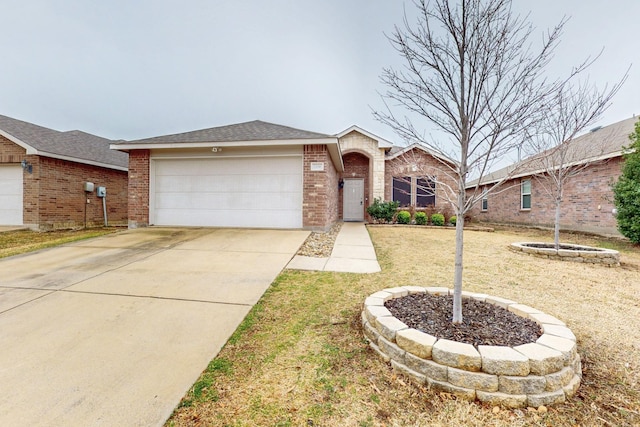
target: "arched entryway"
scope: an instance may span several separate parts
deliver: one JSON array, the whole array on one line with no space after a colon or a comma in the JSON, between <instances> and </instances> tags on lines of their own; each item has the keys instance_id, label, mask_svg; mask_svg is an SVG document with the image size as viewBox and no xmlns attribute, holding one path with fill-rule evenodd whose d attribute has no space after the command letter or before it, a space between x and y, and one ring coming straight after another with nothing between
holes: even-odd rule
<instances>
[{"instance_id":1,"label":"arched entryway","mask_svg":"<svg viewBox=\"0 0 640 427\"><path fill-rule=\"evenodd\" d=\"M370 175L371 165L371 161L370 157L362 153L353 151L343 154L344 171L341 176L341 188L339 198L339 210L341 217L344 221L363 221L367 218L366 211L366 207L372 202L371 197L371 180Z\"/></svg>"}]
</instances>

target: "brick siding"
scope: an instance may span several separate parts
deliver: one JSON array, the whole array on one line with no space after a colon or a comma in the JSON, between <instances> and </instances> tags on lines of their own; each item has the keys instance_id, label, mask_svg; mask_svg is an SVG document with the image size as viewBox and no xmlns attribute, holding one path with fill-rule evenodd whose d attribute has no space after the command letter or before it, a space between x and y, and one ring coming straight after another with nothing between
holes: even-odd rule
<instances>
[{"instance_id":1,"label":"brick siding","mask_svg":"<svg viewBox=\"0 0 640 427\"><path fill-rule=\"evenodd\" d=\"M129 154L129 177L128 190L129 194L128 203L128 222L130 228L145 227L149 225L149 182L150 150L131 150Z\"/></svg>"},{"instance_id":2,"label":"brick siding","mask_svg":"<svg viewBox=\"0 0 640 427\"><path fill-rule=\"evenodd\" d=\"M447 186L452 189L458 188L455 180L450 177L451 171L445 170L445 166L437 159L420 149L413 149L404 154L386 161L385 174L385 200L390 201L393 199L393 177L413 177L436 176L440 182L436 184L436 205L433 209L444 214L447 218L454 214L454 209L449 200L453 195L447 192Z\"/></svg>"},{"instance_id":3,"label":"brick siding","mask_svg":"<svg viewBox=\"0 0 640 427\"><path fill-rule=\"evenodd\" d=\"M20 163L24 158L26 154L26 150L23 148L12 142L3 136L0 135L0 163Z\"/></svg>"},{"instance_id":4,"label":"brick siding","mask_svg":"<svg viewBox=\"0 0 640 427\"><path fill-rule=\"evenodd\" d=\"M23 173L23 224L31 228L44 231L55 229L85 227L85 207L86 209L86 226L99 226L104 224L102 201L94 192L88 194L84 192L84 183L88 181L107 188L107 217L110 225L126 225L127 213L127 172L35 155L26 155L26 150L0 135L0 163L19 163L25 160L32 165L32 173Z\"/></svg>"},{"instance_id":5,"label":"brick siding","mask_svg":"<svg viewBox=\"0 0 640 427\"><path fill-rule=\"evenodd\" d=\"M324 145L304 145L303 168L303 227L308 229L317 230L327 230L338 220L338 174L334 166L326 146ZM325 166L324 171L311 171L311 162L322 162Z\"/></svg>"},{"instance_id":6,"label":"brick siding","mask_svg":"<svg viewBox=\"0 0 640 427\"><path fill-rule=\"evenodd\" d=\"M89 194L84 191L84 182L93 182L96 187L101 186L106 187L106 202L108 225L125 225L127 218L127 172L62 160L38 156L31 156L39 158L33 166L33 174L25 174L25 181L37 181L37 187L40 195L37 211L39 229L43 230L80 227L85 225L85 214L87 226L99 226L104 224L103 202L102 198L98 197L95 190ZM25 188L27 197L31 196L31 191Z\"/></svg>"},{"instance_id":7,"label":"brick siding","mask_svg":"<svg viewBox=\"0 0 640 427\"><path fill-rule=\"evenodd\" d=\"M623 160L619 157L607 161L591 165L566 182L561 210L560 224L562 229L608 234L617 234L615 217L612 212L614 206L611 185L620 177ZM506 190L488 195L488 210L483 213L479 202L468 214L473 221L550 227L554 226L555 207L553 198L546 193L541 183L534 177L526 177L508 181L501 187ZM520 182L525 179L531 179L531 210L520 210Z\"/></svg>"}]
</instances>

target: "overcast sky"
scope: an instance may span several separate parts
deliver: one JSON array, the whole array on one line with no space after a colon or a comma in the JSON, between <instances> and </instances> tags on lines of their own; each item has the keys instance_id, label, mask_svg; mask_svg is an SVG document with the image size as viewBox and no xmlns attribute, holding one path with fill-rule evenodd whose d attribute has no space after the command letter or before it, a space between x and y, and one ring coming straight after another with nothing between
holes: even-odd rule
<instances>
[{"instance_id":1,"label":"overcast sky","mask_svg":"<svg viewBox=\"0 0 640 427\"><path fill-rule=\"evenodd\" d=\"M390 129L373 119L371 109L383 106L378 93L385 90L378 80L384 66L402 67L402 58L393 50L385 36L402 20L404 4L411 14L412 2L397 0L118 0L104 1L68 0L0 0L2 22L0 84L0 114L62 131L78 129L112 139L136 139L249 121L256 119L333 135L354 124L400 144ZM591 81L601 85L615 83L633 62L627 83L599 124L606 125L640 113L640 66L636 24L640 13L640 0L514 0L514 8L521 13L531 12L530 18L540 35L564 16L571 16L553 65L561 73L605 47L603 55L588 73Z\"/></svg>"}]
</instances>

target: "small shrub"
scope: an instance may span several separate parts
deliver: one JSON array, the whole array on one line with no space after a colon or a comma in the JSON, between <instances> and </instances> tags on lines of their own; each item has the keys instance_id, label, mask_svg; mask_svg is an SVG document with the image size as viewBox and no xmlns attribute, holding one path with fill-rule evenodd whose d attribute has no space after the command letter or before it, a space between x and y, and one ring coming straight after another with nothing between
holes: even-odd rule
<instances>
[{"instance_id":1,"label":"small shrub","mask_svg":"<svg viewBox=\"0 0 640 427\"><path fill-rule=\"evenodd\" d=\"M414 219L415 219L415 223L418 225L425 225L427 222L427 216L425 212L416 212Z\"/></svg>"},{"instance_id":2,"label":"small shrub","mask_svg":"<svg viewBox=\"0 0 640 427\"><path fill-rule=\"evenodd\" d=\"M392 222L397 209L400 203L394 201L384 202L377 198L375 198L373 204L367 207L367 213L377 222Z\"/></svg>"},{"instance_id":3,"label":"small shrub","mask_svg":"<svg viewBox=\"0 0 640 427\"><path fill-rule=\"evenodd\" d=\"M405 210L401 210L403 211L398 212L396 218L398 223L401 224L410 224L411 220L411 213Z\"/></svg>"},{"instance_id":4,"label":"small shrub","mask_svg":"<svg viewBox=\"0 0 640 427\"><path fill-rule=\"evenodd\" d=\"M631 240L632 243L640 244L640 120L635 125L635 130L629 137L632 143L629 147L625 147L624 162L621 176L613 187L614 196L614 200L617 211L616 217L618 228L621 234Z\"/></svg>"},{"instance_id":5,"label":"small shrub","mask_svg":"<svg viewBox=\"0 0 640 427\"><path fill-rule=\"evenodd\" d=\"M449 223L454 226L456 225L457 217L454 215L449 218Z\"/></svg>"},{"instance_id":6,"label":"small shrub","mask_svg":"<svg viewBox=\"0 0 640 427\"><path fill-rule=\"evenodd\" d=\"M427 219L431 217L431 215L438 212L435 207L435 205L429 205L424 208L423 209L423 210L427 216Z\"/></svg>"},{"instance_id":7,"label":"small shrub","mask_svg":"<svg viewBox=\"0 0 640 427\"><path fill-rule=\"evenodd\" d=\"M445 222L444 215L440 213L434 213L431 217L431 223L435 226L444 226Z\"/></svg>"}]
</instances>

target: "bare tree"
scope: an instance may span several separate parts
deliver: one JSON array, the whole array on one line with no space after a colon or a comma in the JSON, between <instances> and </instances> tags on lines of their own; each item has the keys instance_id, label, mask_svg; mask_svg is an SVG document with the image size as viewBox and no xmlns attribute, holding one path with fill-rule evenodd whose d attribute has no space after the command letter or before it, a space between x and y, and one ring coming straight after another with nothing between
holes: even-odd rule
<instances>
[{"instance_id":1,"label":"bare tree","mask_svg":"<svg viewBox=\"0 0 640 427\"><path fill-rule=\"evenodd\" d=\"M575 140L576 136L595 123L610 105L612 99L627 79L628 72L609 90L605 89L601 91L587 82L574 84L569 81L557 88L550 98L549 107L540 111L540 120L535 131L528 140L527 146L535 154L526 161L527 167L534 171L533 175L544 191L554 202L555 207L554 226L554 242L556 250L559 250L561 208L565 186L567 182L593 164L600 161L600 157L607 151L609 138L616 136L601 134L594 138ZM594 62L590 61L584 68Z\"/></svg>"},{"instance_id":2,"label":"bare tree","mask_svg":"<svg viewBox=\"0 0 640 427\"><path fill-rule=\"evenodd\" d=\"M560 37L564 20L542 38L540 46L536 49L532 40L533 28L526 20L512 13L510 0L461 0L454 5L448 0L413 0L418 12L417 22L413 26L405 14L403 27L397 27L389 38L394 48L406 59L405 68L399 70L388 68L384 70L380 80L389 88L383 96L387 110L374 112L375 118L390 126L406 141L423 144L445 158L456 159L453 163L443 163L457 179L452 197L456 217L456 251L455 258L453 323L462 323L463 228L465 215L482 196L479 185L468 194L466 190L468 177L478 178L478 183L496 161L522 142L525 130L535 124L536 114L550 91L550 86L544 77L544 70ZM433 125L447 139L438 141L427 138L412 122L409 116L396 116L391 108L400 107L410 115ZM495 183L494 188L510 177Z\"/></svg>"}]
</instances>

